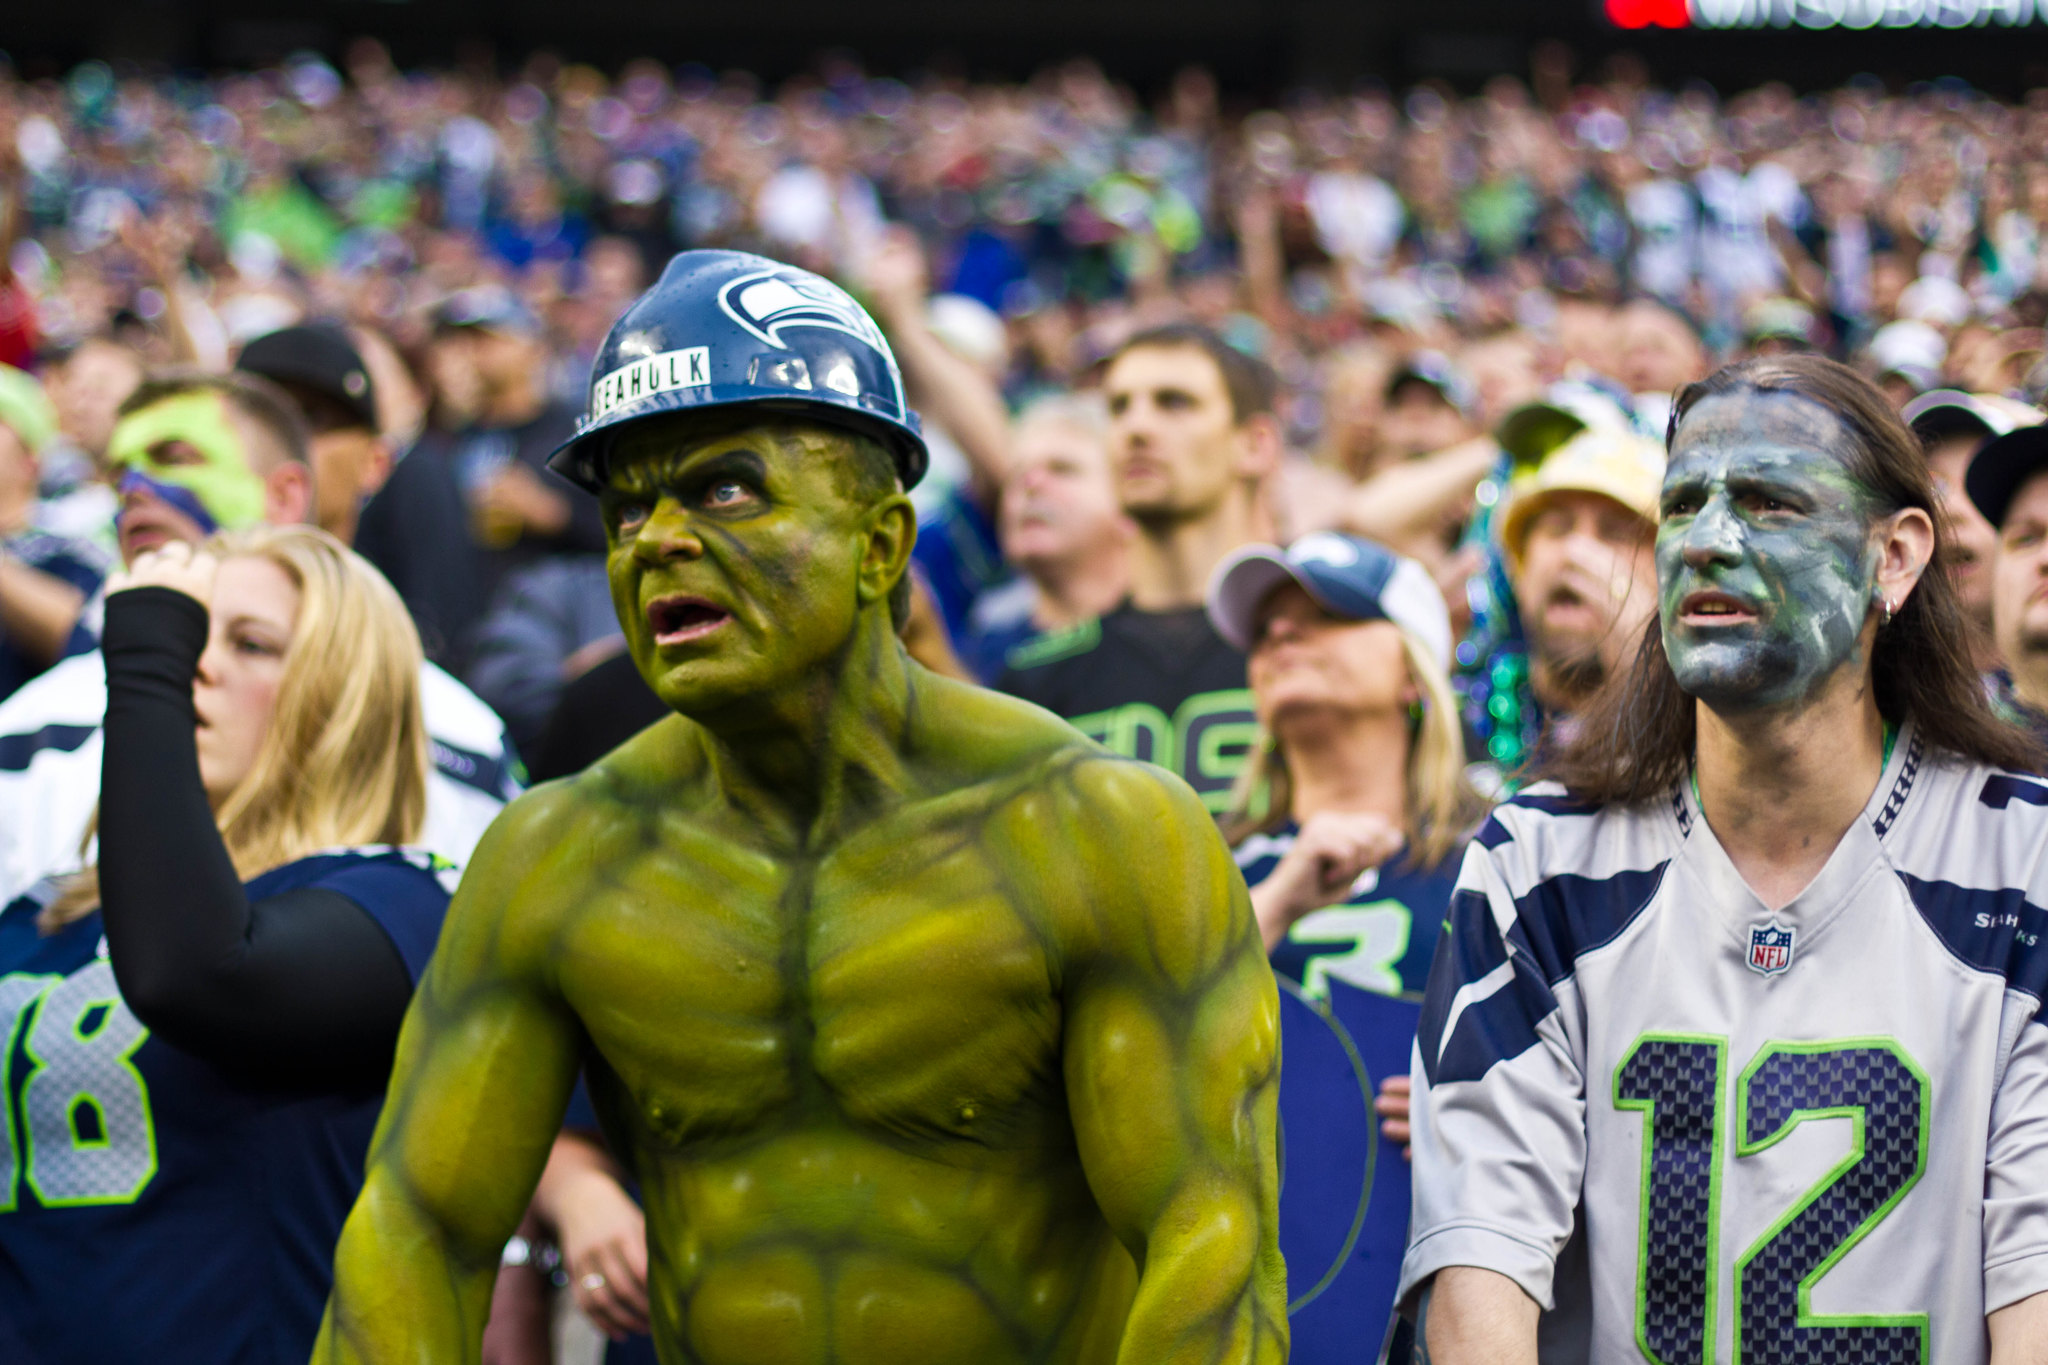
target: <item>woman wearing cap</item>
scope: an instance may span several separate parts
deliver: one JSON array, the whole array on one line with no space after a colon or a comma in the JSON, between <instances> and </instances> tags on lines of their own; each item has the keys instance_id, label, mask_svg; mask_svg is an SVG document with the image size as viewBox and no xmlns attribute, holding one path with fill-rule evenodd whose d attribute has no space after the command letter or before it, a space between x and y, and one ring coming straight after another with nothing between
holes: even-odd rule
<instances>
[{"instance_id":1,"label":"woman wearing cap","mask_svg":"<svg viewBox=\"0 0 2048 1365\"><path fill-rule=\"evenodd\" d=\"M1464 748L1445 668L1450 648L1448 617L1442 598L1422 567L1362 538L1321 533L1301 539L1285 552L1270 546L1246 547L1223 565L1212 585L1209 610L1218 631L1245 651L1261 739L1225 822L1276 968L1299 980L1308 961L1341 946L1295 930L1316 911L1343 903L1402 902L1422 932L1404 934L1406 949L1385 961L1325 963L1332 974L1390 994L1423 989L1436 927L1456 876L1455 853L1484 810L1464 778Z\"/></svg>"},{"instance_id":2,"label":"woman wearing cap","mask_svg":"<svg viewBox=\"0 0 2048 1365\"><path fill-rule=\"evenodd\" d=\"M438 934L449 896L431 860L393 848L417 837L425 813L428 748L419 699L420 641L394 590L366 563L320 531L298 526L242 532L199 552L179 543L143 557L115 579L106 610L107 694L97 867L34 889L0 912L0 1099L19 1122L0 1124L0 1361L288 1362L310 1355L343 1218L356 1197L404 1013Z\"/></svg>"},{"instance_id":3,"label":"woman wearing cap","mask_svg":"<svg viewBox=\"0 0 2048 1365\"><path fill-rule=\"evenodd\" d=\"M1219 633L1245 651L1261 738L1225 820L1275 971L1310 988L1327 979L1386 994L1419 994L1425 984L1438 928L1447 911L1464 839L1484 812L1467 781L1458 710L1445 672L1451 641L1447 609L1426 569L1368 540L1334 533L1305 536L1284 552L1273 546L1249 546L1225 562L1212 582L1208 609ZM1389 1138L1406 1141L1406 1077L1384 1087L1379 1106Z\"/></svg>"},{"instance_id":4,"label":"woman wearing cap","mask_svg":"<svg viewBox=\"0 0 2048 1365\"><path fill-rule=\"evenodd\" d=\"M1347 991L1417 998L1426 984L1440 924L1446 919L1465 837L1481 818L1481 802L1466 782L1459 713L1445 672L1452 641L1447 609L1427 570L1371 541L1329 533L1303 537L1286 550L1251 545L1224 562L1211 584L1208 607L1218 633L1245 652L1260 740L1224 821L1275 971L1340 1019L1366 1052L1409 1057L1414 1017ZM1363 1333L1369 1355L1391 1308L1391 1290L1369 1271L1398 1259L1405 1243L1405 1200L1390 1224L1364 1213L1338 1274L1323 1283L1325 1307L1297 1322L1294 1359L1305 1363L1354 1358L1351 1337ZM1331 1143L1363 1153L1368 1134L1324 1125L1314 1135L1295 1131L1294 1222L1283 1203L1283 1250L1289 1256L1290 1294L1298 1299L1315 1281L1325 1207L1347 1222L1352 1206L1349 1192L1317 1176ZM1319 1067L1315 1038L1292 1040L1282 1088L1282 1114L1327 1114L1345 1079ZM1380 1083L1374 1102L1383 1136L1406 1149L1410 1080L1401 1065Z\"/></svg>"}]
</instances>

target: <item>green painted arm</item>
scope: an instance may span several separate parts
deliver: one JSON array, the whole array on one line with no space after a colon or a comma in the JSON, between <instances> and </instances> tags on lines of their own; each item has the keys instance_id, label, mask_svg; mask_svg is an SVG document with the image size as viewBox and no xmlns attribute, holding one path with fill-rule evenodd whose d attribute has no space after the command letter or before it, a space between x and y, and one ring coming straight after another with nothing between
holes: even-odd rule
<instances>
[{"instance_id":1,"label":"green painted arm","mask_svg":"<svg viewBox=\"0 0 2048 1365\"><path fill-rule=\"evenodd\" d=\"M1077 893L1088 897L1078 951L1068 956L1065 1080L1084 1169L1099 1206L1141 1270L1119 1356L1122 1365L1245 1365L1286 1360L1285 1274L1277 1239L1278 994L1240 877L1200 800L1182 784L1142 765L1098 763L1075 774L1084 810L1070 844L1081 852Z\"/></svg>"},{"instance_id":2,"label":"green painted arm","mask_svg":"<svg viewBox=\"0 0 2048 1365\"><path fill-rule=\"evenodd\" d=\"M389 1095L368 1158L365 1186L339 1240L332 1296L314 1353L315 1364L476 1361L502 1248L520 1220L545 1162L577 1073L581 1032L548 985L549 895L562 874L525 851L552 845L538 830L560 788L523 797L488 832L450 908L440 943L403 1026Z\"/></svg>"}]
</instances>

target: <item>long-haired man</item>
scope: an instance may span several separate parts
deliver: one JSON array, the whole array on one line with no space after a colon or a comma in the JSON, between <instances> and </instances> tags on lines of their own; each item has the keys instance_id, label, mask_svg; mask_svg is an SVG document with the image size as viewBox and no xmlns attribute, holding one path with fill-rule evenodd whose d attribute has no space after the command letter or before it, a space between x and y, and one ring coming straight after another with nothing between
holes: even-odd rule
<instances>
[{"instance_id":1,"label":"long-haired man","mask_svg":"<svg viewBox=\"0 0 2048 1365\"><path fill-rule=\"evenodd\" d=\"M1422 1331L1436 1365L1577 1360L2039 1362L2048 1332L2048 1031L2038 1016L2048 978L2048 795L2030 739L1994 716L1977 679L1951 578L1927 571L1941 551L1934 490L1915 441L1872 386L1832 361L1795 355L1749 360L1682 390L1673 413L1656 544L1660 610L1632 665L1595 700L1544 784L1498 810L1468 856L1427 994L1414 1069L1415 1212L1402 1292L1428 1290Z\"/></svg>"}]
</instances>

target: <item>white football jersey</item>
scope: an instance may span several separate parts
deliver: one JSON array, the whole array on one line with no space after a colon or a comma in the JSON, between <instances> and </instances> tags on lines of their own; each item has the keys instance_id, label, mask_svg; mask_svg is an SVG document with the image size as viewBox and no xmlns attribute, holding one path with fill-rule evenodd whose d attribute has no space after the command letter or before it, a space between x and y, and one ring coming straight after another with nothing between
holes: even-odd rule
<instances>
[{"instance_id":1,"label":"white football jersey","mask_svg":"<svg viewBox=\"0 0 2048 1365\"><path fill-rule=\"evenodd\" d=\"M1469 850L1425 999L1415 1063L1413 1219L1402 1297L1444 1266L1480 1266L1510 1276L1544 1307L1543 1360L1970 1365L1988 1360L1985 1314L2048 1289L2048 1029L2038 1017L2048 985L2048 784L1933 756L1906 728L1869 803L1811 886L1778 912L1768 911L1739 876L1684 783L1661 801L1629 807L1583 807L1547 783L1500 807Z\"/></svg>"},{"instance_id":2,"label":"white football jersey","mask_svg":"<svg viewBox=\"0 0 2048 1365\"><path fill-rule=\"evenodd\" d=\"M0 703L0 905L7 904L46 877L72 872L82 866L81 844L99 799L106 678L102 654L95 651L65 659ZM486 827L520 786L501 720L485 703L437 666L427 663L420 678L422 710L432 752L425 824L418 845L458 865L465 864Z\"/></svg>"}]
</instances>

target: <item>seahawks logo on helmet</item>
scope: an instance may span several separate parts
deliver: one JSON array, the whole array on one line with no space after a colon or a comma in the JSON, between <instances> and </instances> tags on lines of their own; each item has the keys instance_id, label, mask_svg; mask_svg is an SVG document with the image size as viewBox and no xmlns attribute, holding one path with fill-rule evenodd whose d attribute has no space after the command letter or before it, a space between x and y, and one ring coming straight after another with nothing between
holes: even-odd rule
<instances>
[{"instance_id":1,"label":"seahawks logo on helmet","mask_svg":"<svg viewBox=\"0 0 2048 1365\"><path fill-rule=\"evenodd\" d=\"M887 358L894 370L893 356L879 328L853 298L828 281L812 275L770 270L738 276L725 284L718 293L719 306L747 332L778 349L789 349L779 334L786 328L797 326L822 327L856 337Z\"/></svg>"}]
</instances>

